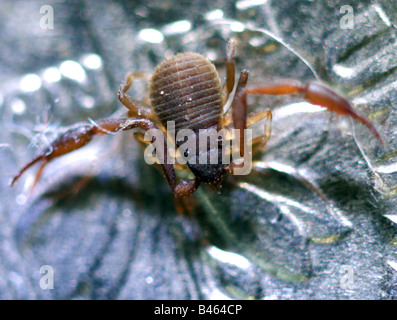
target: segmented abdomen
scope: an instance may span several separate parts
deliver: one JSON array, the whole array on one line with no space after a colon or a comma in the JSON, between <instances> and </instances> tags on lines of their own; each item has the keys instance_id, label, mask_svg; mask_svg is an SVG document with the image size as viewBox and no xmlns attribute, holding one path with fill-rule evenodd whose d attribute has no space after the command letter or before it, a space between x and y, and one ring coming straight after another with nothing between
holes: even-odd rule
<instances>
[{"instance_id":1,"label":"segmented abdomen","mask_svg":"<svg viewBox=\"0 0 397 320\"><path fill-rule=\"evenodd\" d=\"M162 124L166 127L167 121L175 121L175 127L176 131L185 128L195 130L207 128L219 124L222 114L222 94L219 76L213 64L207 59L199 54L193 53L183 53L175 56L161 63L154 71L149 88L151 102Z\"/></svg>"}]
</instances>

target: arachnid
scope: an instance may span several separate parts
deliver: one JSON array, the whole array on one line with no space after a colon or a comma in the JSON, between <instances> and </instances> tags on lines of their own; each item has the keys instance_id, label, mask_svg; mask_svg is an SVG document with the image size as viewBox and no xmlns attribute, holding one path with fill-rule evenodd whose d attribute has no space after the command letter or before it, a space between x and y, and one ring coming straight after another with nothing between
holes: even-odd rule
<instances>
[{"instance_id":1,"label":"arachnid","mask_svg":"<svg viewBox=\"0 0 397 320\"><path fill-rule=\"evenodd\" d=\"M248 89L246 85L248 80L248 70L243 70L240 74L234 94L235 78L234 58L236 42L231 39L226 48L226 81L224 86L221 85L220 79L215 67L208 59L197 53L182 53L164 61L156 68L149 82L149 93L151 105L129 97L126 93L130 88L134 77L142 77L142 74L136 73L129 75L125 84L121 86L118 95L119 100L128 110L128 118L109 118L96 121L96 125L88 123L68 130L59 137L46 149L24 166L12 180L12 186L25 170L38 162L42 163L36 175L36 184L46 164L53 159L77 149L88 143L94 135L111 133L138 128L147 131L153 129L166 128L168 121L174 121L176 133L183 129L191 129L194 135L200 135L200 130L214 129L218 131L233 122L234 128L240 130L240 153L244 155L244 129L262 119L267 119L264 136L251 142L260 146L264 145L270 136L270 123L272 115L270 110L263 110L247 116L247 94L268 95L301 94L308 102L325 107L332 112L344 115L349 115L366 125L382 144L379 134L370 122L355 112L348 101L321 83L315 82L302 83L294 80L271 81L260 86ZM165 176L173 192L177 197L191 195L203 181L218 186L223 175L227 173L233 173L238 164L234 162L222 164L220 149L217 163L197 163L198 153L188 155L187 165L196 178L188 180L176 178L174 165L168 161L168 152L164 153L161 165ZM225 114L222 109L227 102L232 106ZM208 147L204 152L207 158L213 148ZM167 150L167 142L165 138L163 150ZM176 141L176 147L184 142Z\"/></svg>"}]
</instances>

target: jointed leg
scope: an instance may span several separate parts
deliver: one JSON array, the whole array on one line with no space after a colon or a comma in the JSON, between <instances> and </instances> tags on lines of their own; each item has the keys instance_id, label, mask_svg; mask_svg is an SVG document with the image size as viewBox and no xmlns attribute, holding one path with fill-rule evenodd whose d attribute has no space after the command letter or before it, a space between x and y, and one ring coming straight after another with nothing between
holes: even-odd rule
<instances>
[{"instance_id":1,"label":"jointed leg","mask_svg":"<svg viewBox=\"0 0 397 320\"><path fill-rule=\"evenodd\" d=\"M40 178L42 171L46 164L53 159L66 154L82 147L90 141L94 135L112 133L136 128L140 128L146 131L152 129L158 129L156 125L151 121L146 119L135 119L121 118L117 119L105 119L98 121L94 124L87 124L72 128L67 131L54 141L49 148L46 149L22 168L12 181L12 186L24 172L36 162L43 162L36 176L36 182ZM187 180L181 180L177 182L173 165L169 163L168 159L167 144L166 139L164 139L164 155L159 154L162 158L160 162L167 180L176 197L186 196L194 192L199 185L199 179ZM152 143L155 142L155 138L153 138Z\"/></svg>"},{"instance_id":2,"label":"jointed leg","mask_svg":"<svg viewBox=\"0 0 397 320\"><path fill-rule=\"evenodd\" d=\"M151 144L151 142L144 139L144 134L141 132L137 132L139 131L133 133L135 138L142 148L142 149L146 149L147 146ZM176 162L174 165L174 169L179 170L184 170L188 169L188 166L185 164L181 165L183 164L178 163L178 160L176 160ZM175 152L175 156L174 154L175 159L179 159L181 156L181 155L178 149Z\"/></svg>"},{"instance_id":3,"label":"jointed leg","mask_svg":"<svg viewBox=\"0 0 397 320\"><path fill-rule=\"evenodd\" d=\"M247 119L247 125L248 127L257 122L262 120L266 118L266 120L264 128L264 135L256 138L252 140L253 154L254 154L259 151L265 146L271 135L271 131L272 113L270 109L266 109L268 110L261 111L252 115L250 115Z\"/></svg>"},{"instance_id":4,"label":"jointed leg","mask_svg":"<svg viewBox=\"0 0 397 320\"><path fill-rule=\"evenodd\" d=\"M338 114L351 116L365 125L383 145L383 141L376 129L369 121L356 112L348 101L329 88L322 84L317 82L311 81L306 84L302 84L301 82L293 80L282 80L280 81L270 82L262 86L245 90L247 94L268 94L272 95L295 94L303 94L305 99L312 104L319 105L326 108L330 111Z\"/></svg>"},{"instance_id":5,"label":"jointed leg","mask_svg":"<svg viewBox=\"0 0 397 320\"><path fill-rule=\"evenodd\" d=\"M252 145L254 146L256 150L260 150L260 148L264 146L270 137L271 133L271 126L272 114L269 109L252 114L247 117L247 109L246 86L248 79L248 71L243 70L240 75L239 81L236 90L234 98L232 105L232 116L230 117L229 113L226 113L224 117L224 122L226 126L231 122L231 118L233 119L234 127L239 130L240 138L240 155L243 156L244 154L244 143L245 139L244 134L244 129L245 129L253 124L266 118L265 129L264 135L257 138L252 141Z\"/></svg>"},{"instance_id":6,"label":"jointed leg","mask_svg":"<svg viewBox=\"0 0 397 320\"><path fill-rule=\"evenodd\" d=\"M271 131L272 113L270 109L260 111L256 113L250 114L247 118L247 126L248 128L252 125L264 119L266 119L264 126L264 134L257 137L253 138L251 142L252 148L252 155L253 155L260 151L265 146L271 135ZM231 135L227 137L227 140L230 140L234 138ZM234 152L231 149L230 152Z\"/></svg>"},{"instance_id":7,"label":"jointed leg","mask_svg":"<svg viewBox=\"0 0 397 320\"><path fill-rule=\"evenodd\" d=\"M225 87L227 95L227 99L233 90L235 82L235 67L234 58L236 47L236 40L232 38L228 43L226 49L226 80Z\"/></svg>"},{"instance_id":8,"label":"jointed leg","mask_svg":"<svg viewBox=\"0 0 397 320\"><path fill-rule=\"evenodd\" d=\"M243 70L240 75L236 90L232 104L232 115L234 127L239 130L240 140L240 155L244 158L245 142L245 138L244 131L247 127L247 109L246 94L245 89L248 79L248 74L249 74L247 70Z\"/></svg>"},{"instance_id":9,"label":"jointed leg","mask_svg":"<svg viewBox=\"0 0 397 320\"><path fill-rule=\"evenodd\" d=\"M246 122L247 123L247 127L249 127L254 124L266 118L267 120L267 122L271 122L272 118L272 113L270 109L266 109L249 115ZM268 123L267 128L269 125ZM267 129L270 130L270 128Z\"/></svg>"},{"instance_id":10,"label":"jointed leg","mask_svg":"<svg viewBox=\"0 0 397 320\"><path fill-rule=\"evenodd\" d=\"M121 85L118 94L118 99L123 105L129 109L128 117L136 117L148 119L152 121L154 117L154 113L151 107L146 103L133 98L127 95L126 92L130 89L132 82L134 78L141 78L148 79L148 76L146 74L138 73L131 73L127 78L125 85Z\"/></svg>"},{"instance_id":11,"label":"jointed leg","mask_svg":"<svg viewBox=\"0 0 397 320\"><path fill-rule=\"evenodd\" d=\"M265 135L254 141L253 142L258 149L265 144L271 135L271 124L272 114L270 110L263 111L250 115L247 119L247 96L245 88L248 80L248 71L243 70L240 75L236 90L231 107L232 109L232 115L234 127L239 130L240 143L239 148L240 156L244 158L243 162L241 163L234 161L229 165L225 167L225 172L230 172L234 174L248 174L250 170L250 165L245 161L252 161L246 158L251 154L247 151L245 138L245 130L249 124L251 125L265 118L267 119L265 126ZM238 173L234 170L238 169L242 171Z\"/></svg>"},{"instance_id":12,"label":"jointed leg","mask_svg":"<svg viewBox=\"0 0 397 320\"><path fill-rule=\"evenodd\" d=\"M230 106L230 95L234 89L235 79L235 67L234 58L237 42L233 37L228 43L226 49L226 59L225 63L226 67L226 81L223 87L224 96L223 103L224 107L226 105ZM229 106L228 110L223 110L225 111L225 115L223 119L224 123L223 126L229 125L232 119L231 109Z\"/></svg>"}]
</instances>

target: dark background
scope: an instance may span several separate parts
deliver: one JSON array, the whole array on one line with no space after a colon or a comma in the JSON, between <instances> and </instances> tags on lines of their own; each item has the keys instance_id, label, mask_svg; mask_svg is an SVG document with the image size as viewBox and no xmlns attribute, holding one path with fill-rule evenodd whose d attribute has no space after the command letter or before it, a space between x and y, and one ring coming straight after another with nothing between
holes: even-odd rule
<instances>
[{"instance_id":1,"label":"dark background","mask_svg":"<svg viewBox=\"0 0 397 320\"><path fill-rule=\"evenodd\" d=\"M396 225L395 107L397 100L395 85L397 80L396 37L397 11L393 1L264 1L255 5L253 1L160 1L3 1L0 6L0 163L0 299L208 299L231 298L280 299L396 299L397 254ZM252 109L270 107L274 111L273 134L264 153L256 158L255 171L249 176L225 178L221 196L204 185L187 201L176 203L162 175L143 161L143 153L130 132L96 139L88 146L47 166L33 194L29 193L35 169L29 170L11 190L9 183L14 173L65 127L74 123L108 116L122 108L116 97L118 87L130 71L151 72L158 63L176 52L195 51L211 58L224 79L223 59L226 42L232 35L239 41L236 59L238 69L247 68L251 71L249 83L256 84L267 79L294 78L302 80L322 79L349 97L356 109L371 120L384 138L386 145L383 149L363 125L322 112L310 112L298 97L273 97L249 98ZM58 69L68 60L79 63L86 80L80 82L63 74L57 82L47 82L44 71ZM55 271L54 290L42 290L39 285L42 265L51 265ZM54 29L40 29L41 5L51 5L54 10ZM341 29L341 5L350 5L354 10L354 29ZM32 73L41 78L41 86L32 92L24 92L20 82ZM150 27L163 33L163 40L152 44L141 33ZM88 53L101 58L101 68L91 70L84 63ZM137 81L130 94L139 99L145 98L145 83Z\"/></svg>"}]
</instances>

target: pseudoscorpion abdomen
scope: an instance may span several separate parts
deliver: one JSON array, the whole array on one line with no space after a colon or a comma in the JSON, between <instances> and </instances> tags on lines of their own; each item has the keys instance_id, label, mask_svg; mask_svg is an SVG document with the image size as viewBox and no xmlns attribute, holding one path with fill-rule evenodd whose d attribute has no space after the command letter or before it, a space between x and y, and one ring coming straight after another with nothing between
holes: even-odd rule
<instances>
[{"instance_id":1,"label":"pseudoscorpion abdomen","mask_svg":"<svg viewBox=\"0 0 397 320\"><path fill-rule=\"evenodd\" d=\"M160 121L165 127L168 121L175 121L175 127L176 131L186 128L196 131L197 130L215 126L220 122L222 115L222 93L220 81L218 74L213 64L207 59L200 54L192 53L183 53L166 60L157 67L154 72L149 90L152 105Z\"/></svg>"}]
</instances>

